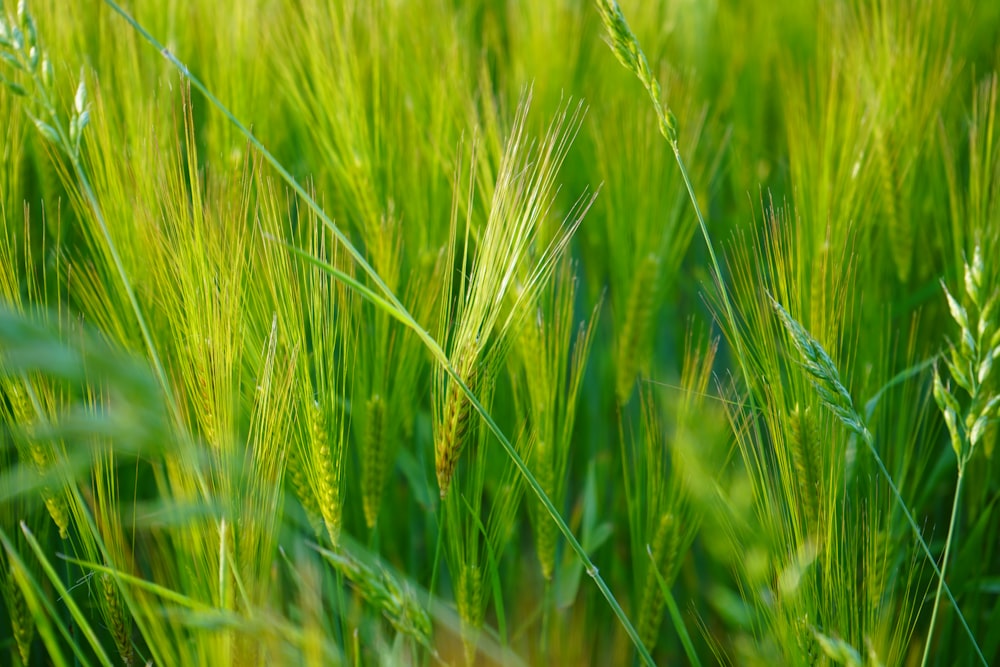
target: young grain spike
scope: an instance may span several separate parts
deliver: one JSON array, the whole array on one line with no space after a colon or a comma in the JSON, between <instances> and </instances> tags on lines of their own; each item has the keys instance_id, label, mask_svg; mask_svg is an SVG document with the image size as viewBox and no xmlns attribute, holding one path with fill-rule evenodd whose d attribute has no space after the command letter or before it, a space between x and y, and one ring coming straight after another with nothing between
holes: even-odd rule
<instances>
[{"instance_id":1,"label":"young grain spike","mask_svg":"<svg viewBox=\"0 0 1000 667\"><path fill-rule=\"evenodd\" d=\"M806 534L818 535L818 524L820 501L822 496L821 481L822 470L820 466L819 453L820 444L817 435L817 427L808 407L803 411L797 404L789 417L789 443L795 469Z\"/></svg>"},{"instance_id":2,"label":"young grain spike","mask_svg":"<svg viewBox=\"0 0 1000 667\"><path fill-rule=\"evenodd\" d=\"M942 592L944 588L944 574L947 570L966 467L973 456L989 424L997 419L997 407L1000 403L1000 396L992 391L990 380L994 357L999 351L995 343L1000 337L1000 332L994 319L993 310L997 295L990 295L983 306L982 255L978 243L971 265L966 261L964 276L966 296L969 302L965 305L959 303L942 281L942 287L953 319L960 330L960 346L951 345L950 358L946 360L952 378L969 396L969 406L964 412L950 387L943 383L936 367L934 374L933 395L943 415L956 457L958 476L944 549L923 658L925 665L929 656Z\"/></svg>"},{"instance_id":3,"label":"young grain spike","mask_svg":"<svg viewBox=\"0 0 1000 667\"><path fill-rule=\"evenodd\" d=\"M865 584L869 608L876 612L881 609L882 601L885 596L889 574L889 560L893 551L893 547L888 529L883 528L870 532L869 541L865 555L865 569L866 573Z\"/></svg>"},{"instance_id":4,"label":"young grain spike","mask_svg":"<svg viewBox=\"0 0 1000 667\"><path fill-rule=\"evenodd\" d=\"M196 363L198 370L196 374L198 389L198 398L201 403L197 412L205 441L211 446L222 449L215 417L213 394L209 379L213 376L207 369L204 356L199 355Z\"/></svg>"},{"instance_id":5,"label":"young grain spike","mask_svg":"<svg viewBox=\"0 0 1000 667\"><path fill-rule=\"evenodd\" d=\"M462 628L462 637L465 650L466 664L470 666L474 665L479 633L483 625L482 570L478 564L470 563L461 565L456 601Z\"/></svg>"},{"instance_id":6,"label":"young grain spike","mask_svg":"<svg viewBox=\"0 0 1000 667\"><path fill-rule=\"evenodd\" d=\"M616 390L619 404L624 405L629 400L637 374L642 371L648 360L653 314L655 308L654 297L660 276L660 257L652 252L644 258L634 277L625 310L625 317L618 346L616 377Z\"/></svg>"},{"instance_id":7,"label":"young grain spike","mask_svg":"<svg viewBox=\"0 0 1000 667\"><path fill-rule=\"evenodd\" d=\"M306 468L303 463L301 454L297 446L289 447L286 465L287 476L296 497L302 505L311 528L317 536L322 533L323 525L317 497L309 483Z\"/></svg>"},{"instance_id":8,"label":"young grain spike","mask_svg":"<svg viewBox=\"0 0 1000 667\"><path fill-rule=\"evenodd\" d=\"M655 647L662 617L665 600L654 569L658 568L660 574L667 585L671 585L677 564L680 547L681 530L674 513L664 512L660 517L651 547L652 554L647 571L638 621L638 630L643 643L649 650Z\"/></svg>"},{"instance_id":9,"label":"young grain spike","mask_svg":"<svg viewBox=\"0 0 1000 667\"><path fill-rule=\"evenodd\" d=\"M436 474L439 485L441 499L446 496L465 441L470 420L471 406L468 399L454 379L448 378L442 425L435 443L435 462ZM457 372L467 386L475 393L478 349L474 342L470 342L461 349L455 358L454 364Z\"/></svg>"},{"instance_id":10,"label":"young grain spike","mask_svg":"<svg viewBox=\"0 0 1000 667\"><path fill-rule=\"evenodd\" d=\"M769 295L772 305L790 336L793 344L798 351L802 365L811 377L812 383L824 403L849 429L867 442L871 442L872 436L853 403L853 399L840 379L837 367L821 345L795 320L787 312L774 298Z\"/></svg>"},{"instance_id":11,"label":"young grain spike","mask_svg":"<svg viewBox=\"0 0 1000 667\"><path fill-rule=\"evenodd\" d=\"M340 460L335 458L329 445L327 420L323 410L318 402L313 402L310 411L311 436L314 468L317 476L319 501L319 507L331 541L334 545L338 544L341 525L342 506L340 492Z\"/></svg>"},{"instance_id":12,"label":"young grain spike","mask_svg":"<svg viewBox=\"0 0 1000 667\"><path fill-rule=\"evenodd\" d=\"M904 283L908 280L912 264L914 235L909 227L909 221L902 216L899 210L897 195L898 189L896 171L890 157L886 138L881 126L874 129L875 155L878 162L882 202L887 219L886 227L892 252L892 257L895 264L899 280Z\"/></svg>"},{"instance_id":13,"label":"young grain spike","mask_svg":"<svg viewBox=\"0 0 1000 667\"><path fill-rule=\"evenodd\" d=\"M368 528L373 528L377 520L386 467L385 418L385 404L380 394L375 393L366 402L367 429L362 462L362 473L361 480L364 514Z\"/></svg>"},{"instance_id":14,"label":"young grain spike","mask_svg":"<svg viewBox=\"0 0 1000 667\"><path fill-rule=\"evenodd\" d=\"M131 617L127 615L126 611L122 603L121 595L112 576L106 572L99 575L99 578L103 600L102 604L114 642L124 665L131 666L134 662L134 653L131 636Z\"/></svg>"},{"instance_id":15,"label":"young grain spike","mask_svg":"<svg viewBox=\"0 0 1000 667\"><path fill-rule=\"evenodd\" d=\"M536 521L536 546L543 575L547 581L551 581L554 573L556 544L557 537L555 527L552 522L543 517ZM555 473L553 466L552 449L555 443L538 441L532 453L535 464L536 476L545 493L551 497L555 497Z\"/></svg>"},{"instance_id":16,"label":"young grain spike","mask_svg":"<svg viewBox=\"0 0 1000 667\"><path fill-rule=\"evenodd\" d=\"M391 572L378 565L370 566L362 562L343 549L337 552L318 548L319 553L349 581L354 585L367 603L380 610L385 617L396 630L404 635L412 638L425 647L431 647L432 624L430 618L413 593L405 584L401 584Z\"/></svg>"},{"instance_id":17,"label":"young grain spike","mask_svg":"<svg viewBox=\"0 0 1000 667\"><path fill-rule=\"evenodd\" d=\"M34 638L35 628L34 619L29 610L22 591L15 579L13 572L7 572L4 578L4 596L10 618L12 631L22 664L29 665L31 645Z\"/></svg>"},{"instance_id":18,"label":"young grain spike","mask_svg":"<svg viewBox=\"0 0 1000 667\"><path fill-rule=\"evenodd\" d=\"M616 0L598 0L597 5L608 34L609 45L621 64L627 69L635 74L646 89L654 105L661 134L673 145L677 145L678 135L676 118L668 106L663 103L660 84L654 75L643 52L639 46L638 41L630 29Z\"/></svg>"},{"instance_id":19,"label":"young grain spike","mask_svg":"<svg viewBox=\"0 0 1000 667\"><path fill-rule=\"evenodd\" d=\"M51 446L44 445L33 437L34 424L35 420L34 409L29 402L24 390L18 382L13 381L8 384L7 393L11 406L14 423L20 426L27 441L27 451L36 470L40 474L48 473L53 461ZM62 493L46 485L41 490L43 501L51 517L58 528L60 538L67 539L70 521L69 508Z\"/></svg>"},{"instance_id":20,"label":"young grain spike","mask_svg":"<svg viewBox=\"0 0 1000 667\"><path fill-rule=\"evenodd\" d=\"M554 402L551 395L553 361L547 349L553 333L548 329L540 307L535 317L526 318L521 328L519 339L522 365L527 373L533 376L528 385L528 413L531 417L535 434L535 441L530 454L532 470L545 493L558 504L554 486L555 475L553 457L555 445L554 422ZM554 570L556 538L554 524L546 517L538 520L533 515L536 544L540 566L545 579L550 581ZM538 511L539 507L535 499L530 499L532 512Z\"/></svg>"}]
</instances>

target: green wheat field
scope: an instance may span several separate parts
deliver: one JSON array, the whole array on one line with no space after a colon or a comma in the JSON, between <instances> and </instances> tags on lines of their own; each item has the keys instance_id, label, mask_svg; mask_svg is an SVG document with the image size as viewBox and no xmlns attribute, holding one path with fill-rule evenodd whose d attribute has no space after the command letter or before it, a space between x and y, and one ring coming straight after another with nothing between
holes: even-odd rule
<instances>
[{"instance_id":1,"label":"green wheat field","mask_svg":"<svg viewBox=\"0 0 1000 667\"><path fill-rule=\"evenodd\" d=\"M0 0L0 664L73 666L498 665L966 666L1000 663L1000 314L1000 2L967 0Z\"/></svg>"}]
</instances>

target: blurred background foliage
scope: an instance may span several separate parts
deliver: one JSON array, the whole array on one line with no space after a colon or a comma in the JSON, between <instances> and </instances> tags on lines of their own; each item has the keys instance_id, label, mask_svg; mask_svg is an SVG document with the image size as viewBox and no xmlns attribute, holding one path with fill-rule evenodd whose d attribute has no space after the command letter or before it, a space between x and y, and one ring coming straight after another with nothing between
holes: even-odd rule
<instances>
[{"instance_id":1,"label":"blurred background foliage","mask_svg":"<svg viewBox=\"0 0 1000 667\"><path fill-rule=\"evenodd\" d=\"M980 389L960 409L986 405L996 390L990 378L1000 242L1000 3L970 0L620 2L678 123L679 144L737 313L727 316L679 169L640 84L616 59L591 1L136 0L126 9L214 92L312 195L449 359L518 452L590 557L656 663L976 665L1000 659L999 469L992 422L963 469L931 387L949 344L975 350ZM241 133L106 4L38 0L6 9L0 112L0 534L4 554L0 649L14 664L494 664L628 664L639 659L624 629L509 457L413 330L365 295L380 288ZM822 403L772 307L771 295L827 350L874 438L875 448L938 562L950 544L946 580L963 616L943 597L932 629L938 581L872 454ZM58 118L71 118L82 77L89 116L78 160L36 128L48 90ZM435 454L447 433L458 438L456 481L442 500ZM16 57L29 33L53 72L44 89ZM941 283L982 323L967 344ZM977 248L983 258L974 298L966 276ZM507 326L470 325L489 306Z\"/></svg>"}]
</instances>

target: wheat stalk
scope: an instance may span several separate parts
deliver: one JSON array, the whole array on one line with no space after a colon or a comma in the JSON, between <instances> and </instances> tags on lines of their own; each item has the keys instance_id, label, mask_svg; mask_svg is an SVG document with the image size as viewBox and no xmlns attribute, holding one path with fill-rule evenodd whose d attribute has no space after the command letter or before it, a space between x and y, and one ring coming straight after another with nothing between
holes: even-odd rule
<instances>
[{"instance_id":1,"label":"wheat stalk","mask_svg":"<svg viewBox=\"0 0 1000 667\"><path fill-rule=\"evenodd\" d=\"M968 406L964 411L950 386L945 385L935 366L933 382L933 395L944 418L957 462L957 482L929 629L922 664L928 662L944 580L944 574L947 570L966 469L990 425L1000 417L1000 394L992 389L994 358L1000 355L1000 327L994 319L1000 293L987 293L982 247L977 242L972 261L965 263L963 275L965 291L965 306L955 298L942 281L942 286L952 318L960 332L960 345L951 344L946 363L950 376L968 396ZM961 619L961 612L949 594L950 599Z\"/></svg>"},{"instance_id":2,"label":"wheat stalk","mask_svg":"<svg viewBox=\"0 0 1000 667\"><path fill-rule=\"evenodd\" d=\"M79 183L83 196L93 213L117 274L135 317L148 353L162 388L175 415L179 415L168 378L130 280L82 162L81 147L84 131L90 123L89 98L83 71L76 89L70 116L66 119L57 111L54 71L48 54L39 43L36 24L25 0L18 0L16 22L0 15L0 52L5 56L2 60L25 80L25 85L1 76L0 81L13 93L40 107L40 113L25 109L40 134L66 156Z\"/></svg>"}]
</instances>

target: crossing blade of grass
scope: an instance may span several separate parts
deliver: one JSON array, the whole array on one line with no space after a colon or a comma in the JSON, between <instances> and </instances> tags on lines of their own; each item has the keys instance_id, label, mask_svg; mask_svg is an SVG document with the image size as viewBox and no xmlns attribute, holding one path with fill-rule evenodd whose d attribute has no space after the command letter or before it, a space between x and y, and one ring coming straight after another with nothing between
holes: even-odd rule
<instances>
[{"instance_id":1,"label":"crossing blade of grass","mask_svg":"<svg viewBox=\"0 0 1000 667\"><path fill-rule=\"evenodd\" d=\"M635 646L645 664L654 665L652 657L643 645L635 628L598 570L513 445L449 362L446 354L438 343L413 317L395 294L347 237L306 190L277 159L225 105L168 49L155 38L114 0L105 0L106 4L124 19L148 43L155 48L218 110L223 114L278 173L289 186L323 222L352 259L383 293L388 302L397 312L395 316L412 329L430 351L435 359L467 397L472 408L479 414L538 498L545 510L557 525L572 549L584 563L587 574L592 578Z\"/></svg>"},{"instance_id":2,"label":"crossing blade of grass","mask_svg":"<svg viewBox=\"0 0 1000 667\"><path fill-rule=\"evenodd\" d=\"M659 570L658 564L654 556L651 546L647 544L646 548L650 561L650 566L656 578L659 587L665 599L672 622L684 648L687 657L691 665L698 667L702 666L700 662L678 607L670 589Z\"/></svg>"}]
</instances>

